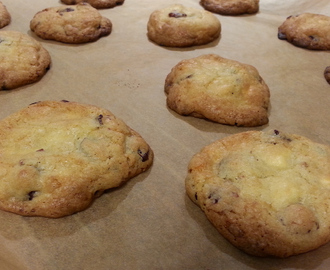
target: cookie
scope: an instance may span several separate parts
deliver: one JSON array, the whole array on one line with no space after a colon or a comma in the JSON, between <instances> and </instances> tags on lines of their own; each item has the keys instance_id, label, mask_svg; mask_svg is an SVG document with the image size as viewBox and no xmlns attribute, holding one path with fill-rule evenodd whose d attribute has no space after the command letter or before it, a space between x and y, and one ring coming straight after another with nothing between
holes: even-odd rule
<instances>
[{"instance_id":1,"label":"cookie","mask_svg":"<svg viewBox=\"0 0 330 270\"><path fill-rule=\"evenodd\" d=\"M260 76L256 68L252 66L218 56L214 54L207 54L191 59L183 60L173 67L171 71L167 76L165 82L165 92L167 95L167 104L169 108L181 115L207 119L222 124L241 126L259 126L268 123L268 109L270 101L270 95L269 88Z\"/></svg>"},{"instance_id":2,"label":"cookie","mask_svg":"<svg viewBox=\"0 0 330 270\"><path fill-rule=\"evenodd\" d=\"M299 15L293 16L289 16L282 24L278 29L278 38L282 40L286 40L296 46L311 50L330 50L330 17L325 15L309 13L304 13Z\"/></svg>"},{"instance_id":3,"label":"cookie","mask_svg":"<svg viewBox=\"0 0 330 270\"><path fill-rule=\"evenodd\" d=\"M257 13L259 10L259 0L205 0L201 0L200 3L205 9L214 13L220 14L223 15L235 15L250 14Z\"/></svg>"},{"instance_id":4,"label":"cookie","mask_svg":"<svg viewBox=\"0 0 330 270\"><path fill-rule=\"evenodd\" d=\"M51 63L51 58L48 52L39 42L27 35L16 31L0 31L0 90L8 90L36 82L42 78L49 68Z\"/></svg>"},{"instance_id":5,"label":"cookie","mask_svg":"<svg viewBox=\"0 0 330 270\"><path fill-rule=\"evenodd\" d=\"M0 3L0 28L2 28L6 26L11 22L11 18L10 14L7 9L5 5L1 2Z\"/></svg>"},{"instance_id":6,"label":"cookie","mask_svg":"<svg viewBox=\"0 0 330 270\"><path fill-rule=\"evenodd\" d=\"M83 210L90 206L93 200L101 195L104 191L121 185L130 179L145 171L151 166L153 159L153 152L142 137L109 111L95 106L65 101L45 101L32 104L0 121L0 209L25 216L40 216L54 218L66 216Z\"/></svg>"},{"instance_id":7,"label":"cookie","mask_svg":"<svg viewBox=\"0 0 330 270\"><path fill-rule=\"evenodd\" d=\"M327 243L330 239L330 147L316 143L302 136L282 133L275 130L271 132L251 131L240 133L223 138L207 146L194 156L189 163L188 173L185 181L187 194L203 211L211 222L224 238L238 248L249 254L257 256L265 256L286 257L310 251Z\"/></svg>"},{"instance_id":8,"label":"cookie","mask_svg":"<svg viewBox=\"0 0 330 270\"><path fill-rule=\"evenodd\" d=\"M324 72L324 76L327 82L330 84L330 66L329 66L325 68Z\"/></svg>"},{"instance_id":9,"label":"cookie","mask_svg":"<svg viewBox=\"0 0 330 270\"><path fill-rule=\"evenodd\" d=\"M124 3L124 0L61 0L62 3L70 5L74 5L76 4L85 2L90 4L93 7L97 9L113 8Z\"/></svg>"},{"instance_id":10,"label":"cookie","mask_svg":"<svg viewBox=\"0 0 330 270\"><path fill-rule=\"evenodd\" d=\"M149 18L147 26L147 35L150 40L161 46L174 47L187 47L206 44L212 42L220 36L221 30L221 25L219 20L211 13L207 11L186 7L179 4L175 4L165 8L152 12Z\"/></svg>"},{"instance_id":11,"label":"cookie","mask_svg":"<svg viewBox=\"0 0 330 270\"><path fill-rule=\"evenodd\" d=\"M102 37L110 34L112 30L112 24L110 20L100 14L98 10L86 3L80 3L80 4L68 6L62 6L47 8L35 14L30 23L30 29L39 37L46 40L52 40L66 43L77 44L91 42L95 41Z\"/></svg>"}]
</instances>

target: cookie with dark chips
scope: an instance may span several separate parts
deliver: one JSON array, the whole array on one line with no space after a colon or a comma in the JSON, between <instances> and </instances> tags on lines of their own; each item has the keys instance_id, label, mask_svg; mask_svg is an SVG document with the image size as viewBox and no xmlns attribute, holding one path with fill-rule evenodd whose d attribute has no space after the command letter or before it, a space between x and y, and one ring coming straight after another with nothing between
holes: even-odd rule
<instances>
[{"instance_id":1,"label":"cookie with dark chips","mask_svg":"<svg viewBox=\"0 0 330 270\"><path fill-rule=\"evenodd\" d=\"M171 71L166 78L165 83L165 92L167 95L167 104L169 108L181 115L203 118L222 124L242 126L260 126L268 123L268 109L270 101L270 92L268 87L255 67L232 60L224 58L214 54L208 54L197 57L180 61Z\"/></svg>"},{"instance_id":2,"label":"cookie with dark chips","mask_svg":"<svg viewBox=\"0 0 330 270\"><path fill-rule=\"evenodd\" d=\"M153 152L149 146L142 137L109 111L95 106L65 101L45 101L35 103L15 113L0 121L0 209L25 216L39 216L55 218L66 216L83 210L90 206L94 199L100 196L104 191L121 185L130 179L145 171L151 166L153 159Z\"/></svg>"},{"instance_id":3,"label":"cookie with dark chips","mask_svg":"<svg viewBox=\"0 0 330 270\"><path fill-rule=\"evenodd\" d=\"M278 29L278 38L282 40L286 40L296 46L312 50L330 50L330 17L325 15L309 13L304 13L299 15L293 16L289 16L282 24Z\"/></svg>"},{"instance_id":4,"label":"cookie with dark chips","mask_svg":"<svg viewBox=\"0 0 330 270\"><path fill-rule=\"evenodd\" d=\"M27 35L16 31L2 31L0 33L0 90L8 90L36 82L42 78L49 68L51 63L51 58L48 52L41 44L41 43Z\"/></svg>"},{"instance_id":5,"label":"cookie with dark chips","mask_svg":"<svg viewBox=\"0 0 330 270\"><path fill-rule=\"evenodd\" d=\"M6 7L1 1L0 3L0 28L2 28L8 25L11 21L11 16Z\"/></svg>"},{"instance_id":6,"label":"cookie with dark chips","mask_svg":"<svg viewBox=\"0 0 330 270\"><path fill-rule=\"evenodd\" d=\"M200 2L203 7L207 10L212 11L210 12L217 13L223 15L233 15L250 14L257 13L259 9L259 0L201 0Z\"/></svg>"},{"instance_id":7,"label":"cookie with dark chips","mask_svg":"<svg viewBox=\"0 0 330 270\"><path fill-rule=\"evenodd\" d=\"M174 47L187 47L201 45L209 43L215 40L220 36L221 30L221 25L219 20L210 12L203 10L187 7L179 4L175 4L155 11L150 15L147 26L147 35L150 40L161 46Z\"/></svg>"},{"instance_id":8,"label":"cookie with dark chips","mask_svg":"<svg viewBox=\"0 0 330 270\"><path fill-rule=\"evenodd\" d=\"M77 44L91 42L95 41L102 37L110 34L112 30L112 22L107 18L101 15L99 11L87 3L80 3L80 4L68 6L60 6L47 8L35 14L30 23L30 29L39 37L46 40L53 40L65 43Z\"/></svg>"},{"instance_id":9,"label":"cookie with dark chips","mask_svg":"<svg viewBox=\"0 0 330 270\"><path fill-rule=\"evenodd\" d=\"M88 3L95 8L100 9L113 8L124 3L124 0L61 0L64 4L73 5L84 2Z\"/></svg>"},{"instance_id":10,"label":"cookie with dark chips","mask_svg":"<svg viewBox=\"0 0 330 270\"><path fill-rule=\"evenodd\" d=\"M330 242L330 146L319 144L307 138L297 135L283 133L275 130L271 132L250 131L228 136L205 147L191 159L186 179L186 188L188 196L203 210L207 217L224 238L238 248L251 255L262 256L288 257L310 251Z\"/></svg>"}]
</instances>

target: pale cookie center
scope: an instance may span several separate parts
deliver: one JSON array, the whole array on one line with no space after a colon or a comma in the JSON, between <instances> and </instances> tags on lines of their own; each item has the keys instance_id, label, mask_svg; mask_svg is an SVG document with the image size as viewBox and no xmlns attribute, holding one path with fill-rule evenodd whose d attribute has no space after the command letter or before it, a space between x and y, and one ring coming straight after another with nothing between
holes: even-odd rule
<instances>
[{"instance_id":1,"label":"pale cookie center","mask_svg":"<svg viewBox=\"0 0 330 270\"><path fill-rule=\"evenodd\" d=\"M240 195L252 198L257 198L269 204L275 209L280 209L292 204L299 203L303 198L308 197L309 192L315 185L315 180L306 174L304 175L300 173L300 169L304 169L303 164L296 163L296 158L291 150L283 145L277 144L269 144L266 146L253 148L249 152L241 153L234 153L225 158L221 163L219 169L219 173L220 177L233 183L240 191Z\"/></svg>"}]
</instances>

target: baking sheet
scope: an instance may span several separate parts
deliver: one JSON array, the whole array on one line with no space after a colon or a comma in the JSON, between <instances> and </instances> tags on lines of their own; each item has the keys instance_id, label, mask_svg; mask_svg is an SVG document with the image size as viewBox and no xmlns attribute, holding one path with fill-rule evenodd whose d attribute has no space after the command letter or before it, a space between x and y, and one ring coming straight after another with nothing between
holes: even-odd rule
<instances>
[{"instance_id":1,"label":"baking sheet","mask_svg":"<svg viewBox=\"0 0 330 270\"><path fill-rule=\"evenodd\" d=\"M222 24L222 34L218 40L204 46L180 49L160 47L149 41L146 35L146 26L150 13L157 9L176 3L202 9L198 0L163 1L149 0L126 0L124 5L99 11L113 22L113 30L110 36L102 38L96 42L82 45L71 45L38 39L29 29L29 23L36 12L48 7L62 5L58 0L2 0L12 16L12 23L2 30L17 30L32 36L41 42L52 56L52 67L40 82L9 91L0 91L0 119L36 101L43 100L68 100L91 104L107 108L141 134L155 152L154 166L148 171L129 181L126 185L108 192L98 199L89 209L71 216L59 219L24 217L0 211L0 269L217 269L328 269L330 265L330 243L313 252L285 259L257 258L244 254L224 240L208 221L200 209L186 197L184 186L187 164L192 156L204 146L228 135L253 129L260 130L277 129L302 135L321 143L330 144L329 131L330 113L330 88L323 76L323 70L330 64L329 51L310 51L297 47L277 38L277 29L287 16L307 12L330 15L330 2L326 0L260 0L260 10L257 14L237 17L216 15ZM215 53L225 57L255 66L271 90L270 120L268 125L255 128L231 127L189 117L180 116L166 108L166 98L163 90L165 78L173 66L183 59L195 57L207 53Z\"/></svg>"}]
</instances>

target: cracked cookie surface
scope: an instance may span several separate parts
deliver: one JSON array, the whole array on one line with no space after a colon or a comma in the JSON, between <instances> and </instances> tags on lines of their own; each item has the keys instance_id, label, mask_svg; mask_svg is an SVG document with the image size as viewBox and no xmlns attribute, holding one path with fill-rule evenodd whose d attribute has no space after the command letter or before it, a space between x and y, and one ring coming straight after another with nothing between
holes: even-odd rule
<instances>
[{"instance_id":1,"label":"cracked cookie surface","mask_svg":"<svg viewBox=\"0 0 330 270\"><path fill-rule=\"evenodd\" d=\"M296 46L312 50L330 50L330 17L325 15L309 13L304 13L294 16L289 16L282 24L278 29L278 38L282 40L286 40Z\"/></svg>"},{"instance_id":2,"label":"cracked cookie surface","mask_svg":"<svg viewBox=\"0 0 330 270\"><path fill-rule=\"evenodd\" d=\"M221 234L234 245L247 253L258 256L267 256L286 257L310 251L330 241L330 146L319 144L299 135L287 134L275 130L271 132L252 131L240 133L223 138L207 146L194 156L189 163L186 185L187 194L205 213L208 218Z\"/></svg>"},{"instance_id":3,"label":"cracked cookie surface","mask_svg":"<svg viewBox=\"0 0 330 270\"><path fill-rule=\"evenodd\" d=\"M221 25L219 20L211 13L207 11L188 7L178 4L174 4L162 9L157 10L151 13L147 26L147 34L149 39L159 45L170 47L187 47L206 44L212 42L220 36L221 30Z\"/></svg>"},{"instance_id":4,"label":"cracked cookie surface","mask_svg":"<svg viewBox=\"0 0 330 270\"><path fill-rule=\"evenodd\" d=\"M95 41L102 37L109 35L112 30L112 22L107 18L101 15L99 11L86 3L82 3L76 5L52 7L44 9L36 14L30 22L30 29L39 37L46 40L52 40L65 43L75 44L91 42Z\"/></svg>"},{"instance_id":5,"label":"cracked cookie surface","mask_svg":"<svg viewBox=\"0 0 330 270\"><path fill-rule=\"evenodd\" d=\"M105 190L119 186L133 177L145 171L151 166L153 159L153 153L149 146L141 136L107 110L95 106L63 101L43 101L31 105L15 113L0 121L0 209L22 215L27 216L62 217L86 209L96 197L100 196Z\"/></svg>"},{"instance_id":6,"label":"cracked cookie surface","mask_svg":"<svg viewBox=\"0 0 330 270\"><path fill-rule=\"evenodd\" d=\"M194 117L203 118L222 124L242 126L258 126L268 123L268 108L270 101L270 93L268 87L261 77L258 72L253 66L241 63L212 54L208 54L193 58L184 60L180 62L174 67L168 75L165 81L165 92L167 95L167 105L177 113L185 116L189 115Z\"/></svg>"},{"instance_id":7,"label":"cracked cookie surface","mask_svg":"<svg viewBox=\"0 0 330 270\"><path fill-rule=\"evenodd\" d=\"M41 44L41 43L27 35L16 31L6 31L2 30L0 33L0 90L8 90L36 82L41 79L50 67L51 63L51 58L48 52Z\"/></svg>"}]
</instances>

